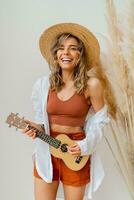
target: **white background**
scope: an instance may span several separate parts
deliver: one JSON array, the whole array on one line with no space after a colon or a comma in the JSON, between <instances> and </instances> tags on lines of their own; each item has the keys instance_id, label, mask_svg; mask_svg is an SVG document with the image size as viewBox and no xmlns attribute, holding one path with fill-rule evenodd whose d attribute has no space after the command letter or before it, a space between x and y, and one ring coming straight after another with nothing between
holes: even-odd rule
<instances>
[{"instance_id":1,"label":"white background","mask_svg":"<svg viewBox=\"0 0 134 200\"><path fill-rule=\"evenodd\" d=\"M32 158L32 154L34 147L33 141L29 138L25 136L20 132L16 132L14 128L9 129L5 122L7 115L11 112L19 112L21 116L25 116L26 118L33 119L33 113L31 103L31 93L33 84L37 78L49 72L47 64L41 56L38 46L39 37L42 31L52 24L63 22L73 22L82 24L88 28L97 35L102 34L107 35L107 31L105 17L105 4L103 0L67 0L69 1L61 0L0 0L0 57L0 117L1 122L0 125L0 150L1 154L0 165L0 200L30 200L34 199L33 194ZM120 174L117 166L108 148L104 143L101 148L102 154L102 158L104 161L106 171L106 175L102 185L94 196L93 200L129 200L131 199L125 184ZM119 12L125 8L124 0L116 0L116 5Z\"/></svg>"}]
</instances>

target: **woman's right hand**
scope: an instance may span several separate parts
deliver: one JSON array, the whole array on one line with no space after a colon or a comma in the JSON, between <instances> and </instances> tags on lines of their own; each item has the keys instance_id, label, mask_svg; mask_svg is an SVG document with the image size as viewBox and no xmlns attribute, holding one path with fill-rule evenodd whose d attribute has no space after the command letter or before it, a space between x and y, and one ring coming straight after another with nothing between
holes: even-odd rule
<instances>
[{"instance_id":1,"label":"woman's right hand","mask_svg":"<svg viewBox=\"0 0 134 200\"><path fill-rule=\"evenodd\" d=\"M24 121L29 125L33 127L34 128L29 129L28 127L24 129L22 129L22 132L27 135L33 139L37 138L36 137L36 129L38 129L38 130L43 132L44 131L41 126L40 124L37 124L31 121L27 120Z\"/></svg>"}]
</instances>

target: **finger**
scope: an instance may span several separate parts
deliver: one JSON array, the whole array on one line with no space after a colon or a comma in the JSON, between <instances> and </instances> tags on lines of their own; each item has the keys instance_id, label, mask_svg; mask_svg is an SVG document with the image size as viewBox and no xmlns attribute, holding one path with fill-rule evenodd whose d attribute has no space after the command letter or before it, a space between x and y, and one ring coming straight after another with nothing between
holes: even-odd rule
<instances>
[{"instance_id":1,"label":"finger","mask_svg":"<svg viewBox=\"0 0 134 200\"><path fill-rule=\"evenodd\" d=\"M73 152L74 151L79 151L80 149L80 147L78 146L74 146L76 147L68 147L69 150Z\"/></svg>"},{"instance_id":2,"label":"finger","mask_svg":"<svg viewBox=\"0 0 134 200\"><path fill-rule=\"evenodd\" d=\"M73 153L73 152L77 152L79 150L77 149L69 149L69 151Z\"/></svg>"},{"instance_id":3,"label":"finger","mask_svg":"<svg viewBox=\"0 0 134 200\"><path fill-rule=\"evenodd\" d=\"M31 129L27 128L26 128L21 130L23 131L21 132L25 133L29 131Z\"/></svg>"},{"instance_id":4,"label":"finger","mask_svg":"<svg viewBox=\"0 0 134 200\"><path fill-rule=\"evenodd\" d=\"M80 152L80 148L76 147L78 148L68 148L68 151L73 152Z\"/></svg>"},{"instance_id":5,"label":"finger","mask_svg":"<svg viewBox=\"0 0 134 200\"><path fill-rule=\"evenodd\" d=\"M27 135L31 137L35 138L36 134L36 130L35 129L31 129L33 130L28 131Z\"/></svg>"},{"instance_id":6,"label":"finger","mask_svg":"<svg viewBox=\"0 0 134 200\"><path fill-rule=\"evenodd\" d=\"M26 132L27 135L31 135L31 134L35 133L35 129L31 129L27 131Z\"/></svg>"},{"instance_id":7,"label":"finger","mask_svg":"<svg viewBox=\"0 0 134 200\"><path fill-rule=\"evenodd\" d=\"M27 136L32 137L33 137L35 133L32 132L32 133Z\"/></svg>"},{"instance_id":8,"label":"finger","mask_svg":"<svg viewBox=\"0 0 134 200\"><path fill-rule=\"evenodd\" d=\"M74 144L76 145L70 146L68 148L68 152L73 155L80 156L81 154L81 150L78 144Z\"/></svg>"},{"instance_id":9,"label":"finger","mask_svg":"<svg viewBox=\"0 0 134 200\"><path fill-rule=\"evenodd\" d=\"M79 151L71 152L73 151L68 151L68 153L70 153L72 155L76 156L80 156L81 152Z\"/></svg>"},{"instance_id":10,"label":"finger","mask_svg":"<svg viewBox=\"0 0 134 200\"><path fill-rule=\"evenodd\" d=\"M78 146L77 144L72 144L74 145L70 145L69 147L74 148Z\"/></svg>"},{"instance_id":11,"label":"finger","mask_svg":"<svg viewBox=\"0 0 134 200\"><path fill-rule=\"evenodd\" d=\"M24 121L29 124L31 124L31 121L26 119Z\"/></svg>"},{"instance_id":12,"label":"finger","mask_svg":"<svg viewBox=\"0 0 134 200\"><path fill-rule=\"evenodd\" d=\"M36 137L36 132L35 132L32 137L32 139L35 139Z\"/></svg>"}]
</instances>

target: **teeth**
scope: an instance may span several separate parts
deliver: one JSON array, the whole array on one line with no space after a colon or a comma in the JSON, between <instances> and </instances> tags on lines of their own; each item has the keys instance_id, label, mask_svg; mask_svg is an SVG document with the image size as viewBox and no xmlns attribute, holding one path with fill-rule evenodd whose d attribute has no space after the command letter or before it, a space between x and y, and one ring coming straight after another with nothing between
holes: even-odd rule
<instances>
[{"instance_id":1,"label":"teeth","mask_svg":"<svg viewBox=\"0 0 134 200\"><path fill-rule=\"evenodd\" d=\"M71 61L71 59L69 58L63 58L62 61Z\"/></svg>"}]
</instances>

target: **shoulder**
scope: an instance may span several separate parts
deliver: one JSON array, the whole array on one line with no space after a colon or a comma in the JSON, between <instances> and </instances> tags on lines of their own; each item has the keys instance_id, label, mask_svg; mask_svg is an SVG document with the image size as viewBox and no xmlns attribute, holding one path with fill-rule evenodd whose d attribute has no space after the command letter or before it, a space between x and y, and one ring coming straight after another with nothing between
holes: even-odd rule
<instances>
[{"instance_id":1,"label":"shoulder","mask_svg":"<svg viewBox=\"0 0 134 200\"><path fill-rule=\"evenodd\" d=\"M103 87L101 82L98 78L92 77L88 80L87 84L87 88L86 93L89 95L87 96L91 96L97 93L99 93L103 92Z\"/></svg>"},{"instance_id":2,"label":"shoulder","mask_svg":"<svg viewBox=\"0 0 134 200\"><path fill-rule=\"evenodd\" d=\"M104 105L104 89L101 82L98 78L90 78L88 82L87 91L87 95L90 100L90 101L95 112L98 112Z\"/></svg>"},{"instance_id":3,"label":"shoulder","mask_svg":"<svg viewBox=\"0 0 134 200\"><path fill-rule=\"evenodd\" d=\"M95 88L95 89L99 87L102 87L102 83L101 82L98 78L92 77L88 80L87 84L88 88Z\"/></svg>"},{"instance_id":4,"label":"shoulder","mask_svg":"<svg viewBox=\"0 0 134 200\"><path fill-rule=\"evenodd\" d=\"M37 79L33 85L32 92L32 96L40 95L44 95L44 93L47 93L49 86L49 77L50 76L46 75L44 76L43 76Z\"/></svg>"},{"instance_id":5,"label":"shoulder","mask_svg":"<svg viewBox=\"0 0 134 200\"><path fill-rule=\"evenodd\" d=\"M41 77L40 77L35 81L34 86L35 87L41 87L39 86L44 85L48 84L49 80L49 75L45 75Z\"/></svg>"}]
</instances>

